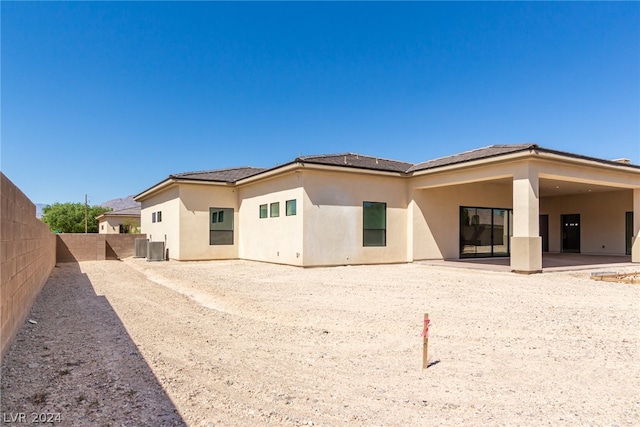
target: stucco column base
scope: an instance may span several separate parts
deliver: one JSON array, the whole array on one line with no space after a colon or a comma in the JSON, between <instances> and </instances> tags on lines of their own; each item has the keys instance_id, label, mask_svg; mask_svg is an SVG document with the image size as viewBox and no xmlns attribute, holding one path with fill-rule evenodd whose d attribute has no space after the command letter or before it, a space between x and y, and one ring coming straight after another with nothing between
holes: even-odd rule
<instances>
[{"instance_id":1,"label":"stucco column base","mask_svg":"<svg viewBox=\"0 0 640 427\"><path fill-rule=\"evenodd\" d=\"M635 237L633 238L632 249L632 257L631 261L635 263L640 263L640 237Z\"/></svg>"},{"instance_id":2,"label":"stucco column base","mask_svg":"<svg viewBox=\"0 0 640 427\"><path fill-rule=\"evenodd\" d=\"M513 272L524 274L532 274L542 272L542 238L538 236L536 237L515 237L511 237L511 255L510 265Z\"/></svg>"}]
</instances>

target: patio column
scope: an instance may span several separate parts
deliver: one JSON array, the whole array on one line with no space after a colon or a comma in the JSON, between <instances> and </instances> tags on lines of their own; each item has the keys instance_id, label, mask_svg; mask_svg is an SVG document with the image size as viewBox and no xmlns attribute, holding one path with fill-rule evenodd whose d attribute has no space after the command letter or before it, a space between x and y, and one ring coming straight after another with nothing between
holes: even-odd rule
<instances>
[{"instance_id":1,"label":"patio column","mask_svg":"<svg viewBox=\"0 0 640 427\"><path fill-rule=\"evenodd\" d=\"M632 248L631 252L632 262L640 263L640 188L633 189L633 213Z\"/></svg>"},{"instance_id":2,"label":"patio column","mask_svg":"<svg viewBox=\"0 0 640 427\"><path fill-rule=\"evenodd\" d=\"M527 163L526 165L518 168L513 177L513 235L511 239L511 246L510 261L512 271L527 274L538 273L542 271L542 240L539 234L539 185L538 170Z\"/></svg>"}]
</instances>

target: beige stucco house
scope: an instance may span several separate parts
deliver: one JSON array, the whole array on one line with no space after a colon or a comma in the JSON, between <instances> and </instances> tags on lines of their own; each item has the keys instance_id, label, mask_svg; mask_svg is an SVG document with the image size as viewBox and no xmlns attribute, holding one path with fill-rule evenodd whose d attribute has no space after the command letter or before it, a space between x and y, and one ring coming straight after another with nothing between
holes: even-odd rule
<instances>
[{"instance_id":1,"label":"beige stucco house","mask_svg":"<svg viewBox=\"0 0 640 427\"><path fill-rule=\"evenodd\" d=\"M171 259L183 260L242 259L306 266L411 262L418 260L478 257L509 257L512 271L529 273L541 271L543 252L574 252L590 254L631 255L633 263L640 260L640 166L557 151L530 144L491 146L417 164L406 163L350 153L300 157L288 163L269 169L247 167L172 175L136 196L134 200L141 202L141 230L153 241L165 241Z\"/></svg>"},{"instance_id":2,"label":"beige stucco house","mask_svg":"<svg viewBox=\"0 0 640 427\"><path fill-rule=\"evenodd\" d=\"M99 234L139 233L140 227L141 208L138 206L107 212L96 217L98 221L98 230Z\"/></svg>"}]
</instances>

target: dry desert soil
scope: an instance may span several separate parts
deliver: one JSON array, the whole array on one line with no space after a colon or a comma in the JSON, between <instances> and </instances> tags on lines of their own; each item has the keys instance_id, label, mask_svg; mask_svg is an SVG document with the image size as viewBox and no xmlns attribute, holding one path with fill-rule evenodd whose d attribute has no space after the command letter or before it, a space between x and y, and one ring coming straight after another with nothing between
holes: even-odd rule
<instances>
[{"instance_id":1,"label":"dry desert soil","mask_svg":"<svg viewBox=\"0 0 640 427\"><path fill-rule=\"evenodd\" d=\"M339 267L306 269L244 261L151 263L131 258L125 260L58 264L2 363L1 396L2 422L7 425L43 425L86 426L432 426L487 425L540 426L640 426L640 285L593 281L587 272L548 273L528 276L420 264ZM429 336L429 369L422 369L422 314L429 313L432 323Z\"/></svg>"}]
</instances>

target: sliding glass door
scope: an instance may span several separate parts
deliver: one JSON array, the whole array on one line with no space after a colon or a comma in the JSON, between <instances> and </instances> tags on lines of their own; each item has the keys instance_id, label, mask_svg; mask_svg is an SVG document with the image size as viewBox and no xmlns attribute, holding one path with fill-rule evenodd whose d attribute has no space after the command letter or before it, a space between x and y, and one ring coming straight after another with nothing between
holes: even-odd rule
<instances>
[{"instance_id":1,"label":"sliding glass door","mask_svg":"<svg viewBox=\"0 0 640 427\"><path fill-rule=\"evenodd\" d=\"M510 240L509 238L512 234L512 210L499 208L460 207L460 258L477 257L510 256Z\"/></svg>"}]
</instances>

